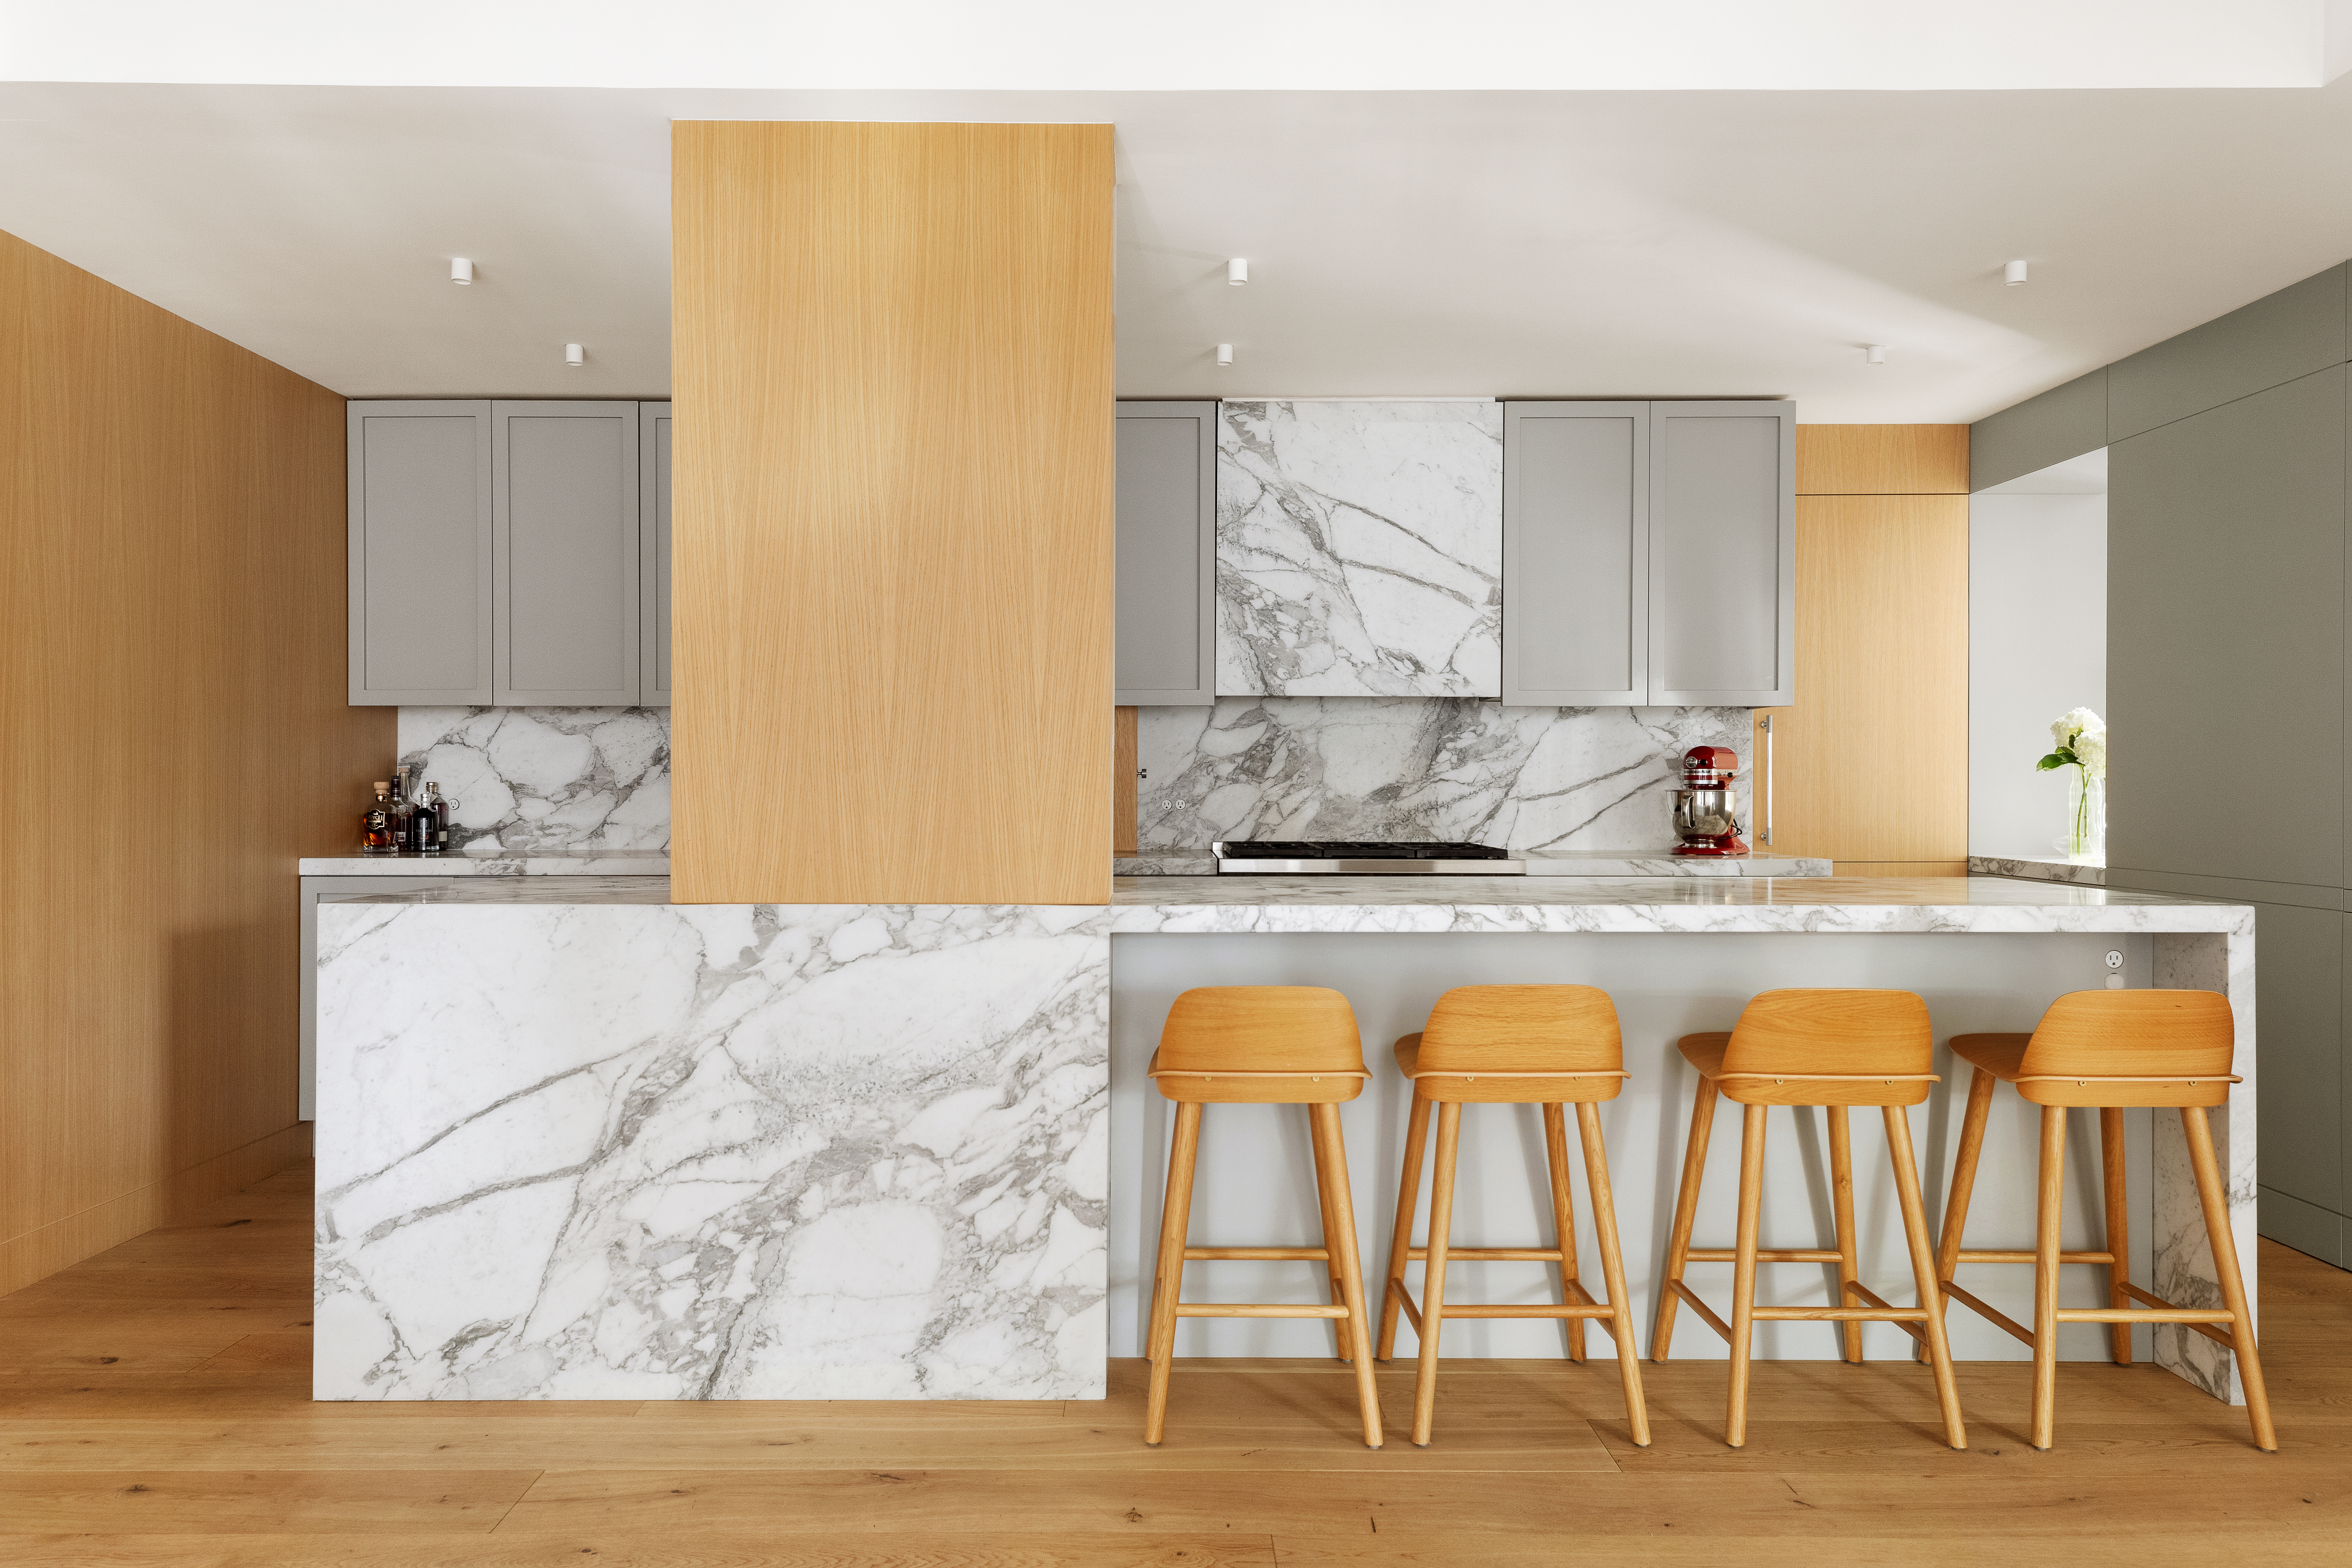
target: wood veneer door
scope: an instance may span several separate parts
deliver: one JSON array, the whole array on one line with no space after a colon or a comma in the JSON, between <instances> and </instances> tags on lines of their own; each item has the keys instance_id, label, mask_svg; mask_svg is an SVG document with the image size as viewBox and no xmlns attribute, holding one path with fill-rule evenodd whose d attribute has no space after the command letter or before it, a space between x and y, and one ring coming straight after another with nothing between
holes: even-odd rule
<instances>
[{"instance_id":1,"label":"wood veneer door","mask_svg":"<svg viewBox=\"0 0 2352 1568\"><path fill-rule=\"evenodd\" d=\"M1107 125L679 122L674 128L674 657L673 897L689 902L1106 903L1108 899L1113 705L1114 403L1111 307L1112 129Z\"/></svg>"},{"instance_id":2,"label":"wood veneer door","mask_svg":"<svg viewBox=\"0 0 2352 1568\"><path fill-rule=\"evenodd\" d=\"M1881 875L1921 875L1920 865L1963 866L1967 856L1967 668L1968 502L1965 495L1799 497L1797 502L1798 663L1806 673L1794 706L1759 710L1754 762L1763 758L1762 717L1771 717L1772 799L1756 801L1759 825L1769 810L1774 851L1888 867Z\"/></svg>"}]
</instances>

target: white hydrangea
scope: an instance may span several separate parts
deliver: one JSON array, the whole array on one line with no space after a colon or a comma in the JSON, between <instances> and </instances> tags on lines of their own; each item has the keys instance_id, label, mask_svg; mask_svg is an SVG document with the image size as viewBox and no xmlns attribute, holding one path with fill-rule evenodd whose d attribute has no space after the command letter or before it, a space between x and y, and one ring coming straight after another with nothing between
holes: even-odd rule
<instances>
[{"instance_id":1,"label":"white hydrangea","mask_svg":"<svg viewBox=\"0 0 2352 1568\"><path fill-rule=\"evenodd\" d=\"M2074 739L2073 752L2083 765L2086 778L2093 780L2104 779L2106 769L2106 756L2104 727L2084 731Z\"/></svg>"},{"instance_id":2,"label":"white hydrangea","mask_svg":"<svg viewBox=\"0 0 2352 1568\"><path fill-rule=\"evenodd\" d=\"M2055 745L2063 750L2078 732L2086 735L2104 736L2105 726L2097 714L2089 709L2077 707L2052 724L2052 731Z\"/></svg>"}]
</instances>

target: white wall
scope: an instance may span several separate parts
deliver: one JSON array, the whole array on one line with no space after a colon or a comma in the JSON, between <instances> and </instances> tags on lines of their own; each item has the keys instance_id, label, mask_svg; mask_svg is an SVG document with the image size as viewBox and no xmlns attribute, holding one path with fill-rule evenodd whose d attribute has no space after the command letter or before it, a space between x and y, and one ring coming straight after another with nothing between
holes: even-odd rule
<instances>
[{"instance_id":1,"label":"white wall","mask_svg":"<svg viewBox=\"0 0 2352 1568\"><path fill-rule=\"evenodd\" d=\"M2033 763L2051 748L2050 723L2074 707L2088 707L2105 717L2105 494L1987 492L1971 497L1969 544L1969 853L1976 855L2046 858L2055 857L2068 804L2063 771L2036 773Z\"/></svg>"}]
</instances>

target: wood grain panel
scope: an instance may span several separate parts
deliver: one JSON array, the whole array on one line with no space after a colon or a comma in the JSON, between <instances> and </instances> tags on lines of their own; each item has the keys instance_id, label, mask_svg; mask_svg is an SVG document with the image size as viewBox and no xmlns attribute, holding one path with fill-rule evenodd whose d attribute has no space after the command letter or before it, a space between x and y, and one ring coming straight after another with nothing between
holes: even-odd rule
<instances>
[{"instance_id":1,"label":"wood grain panel","mask_svg":"<svg viewBox=\"0 0 2352 1568\"><path fill-rule=\"evenodd\" d=\"M1793 707L1758 710L1773 718L1773 849L1841 861L1965 863L1967 850L1967 667L1968 500L1962 496L1801 497L1797 520L1798 700Z\"/></svg>"},{"instance_id":2,"label":"wood grain panel","mask_svg":"<svg viewBox=\"0 0 2352 1568\"><path fill-rule=\"evenodd\" d=\"M1139 852L1138 709L1132 706L1116 708L1113 773L1113 854L1133 856Z\"/></svg>"},{"instance_id":3,"label":"wood grain panel","mask_svg":"<svg viewBox=\"0 0 2352 1568\"><path fill-rule=\"evenodd\" d=\"M0 588L0 725L13 757L0 787L10 825L0 855L0 1289L144 1230L173 1204L259 1174L233 1152L285 1155L299 1140L270 1141L295 1126L299 964L295 860L348 847L367 781L382 775L394 751L394 710L345 706L344 399L13 237L0 235L0 359L11 379L0 441L6 572Z\"/></svg>"},{"instance_id":4,"label":"wood grain panel","mask_svg":"<svg viewBox=\"0 0 2352 1568\"><path fill-rule=\"evenodd\" d=\"M1878 879L1907 879L1963 877L1967 875L1967 861L1962 858L1956 860L1907 862L1840 861L1833 863L1832 871L1834 876Z\"/></svg>"},{"instance_id":5,"label":"wood grain panel","mask_svg":"<svg viewBox=\"0 0 2352 1568\"><path fill-rule=\"evenodd\" d=\"M1796 433L1796 494L1801 495L1906 494L1966 494L1969 489L1969 426L1965 425L1799 425Z\"/></svg>"},{"instance_id":6,"label":"wood grain panel","mask_svg":"<svg viewBox=\"0 0 2352 1568\"><path fill-rule=\"evenodd\" d=\"M1111 825L1114 426L1111 315L1111 129L1106 125L687 122L674 133L674 655L673 895L681 901L1103 903Z\"/></svg>"}]
</instances>

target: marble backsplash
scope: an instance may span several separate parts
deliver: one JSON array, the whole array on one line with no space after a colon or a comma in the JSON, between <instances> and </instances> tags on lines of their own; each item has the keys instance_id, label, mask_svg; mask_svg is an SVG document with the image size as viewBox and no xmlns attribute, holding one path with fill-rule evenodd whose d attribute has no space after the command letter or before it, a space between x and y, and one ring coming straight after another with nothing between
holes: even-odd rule
<instances>
[{"instance_id":1,"label":"marble backsplash","mask_svg":"<svg viewBox=\"0 0 2352 1568\"><path fill-rule=\"evenodd\" d=\"M1213 707L1148 707L1139 710L1139 849L1143 852L1202 848L1218 838L1415 838L1481 842L1517 852L1660 848L1674 843L1670 802L1681 754L1694 744L1724 744L1748 756L1750 710L1721 708L1512 708L1469 699L1220 698ZM1745 808L1751 799L1744 772L1737 786Z\"/></svg>"},{"instance_id":2,"label":"marble backsplash","mask_svg":"<svg viewBox=\"0 0 2352 1568\"><path fill-rule=\"evenodd\" d=\"M669 840L669 712L668 709L403 707L398 721L399 761L417 769L457 805L453 847L477 855L496 851L667 850Z\"/></svg>"}]
</instances>

